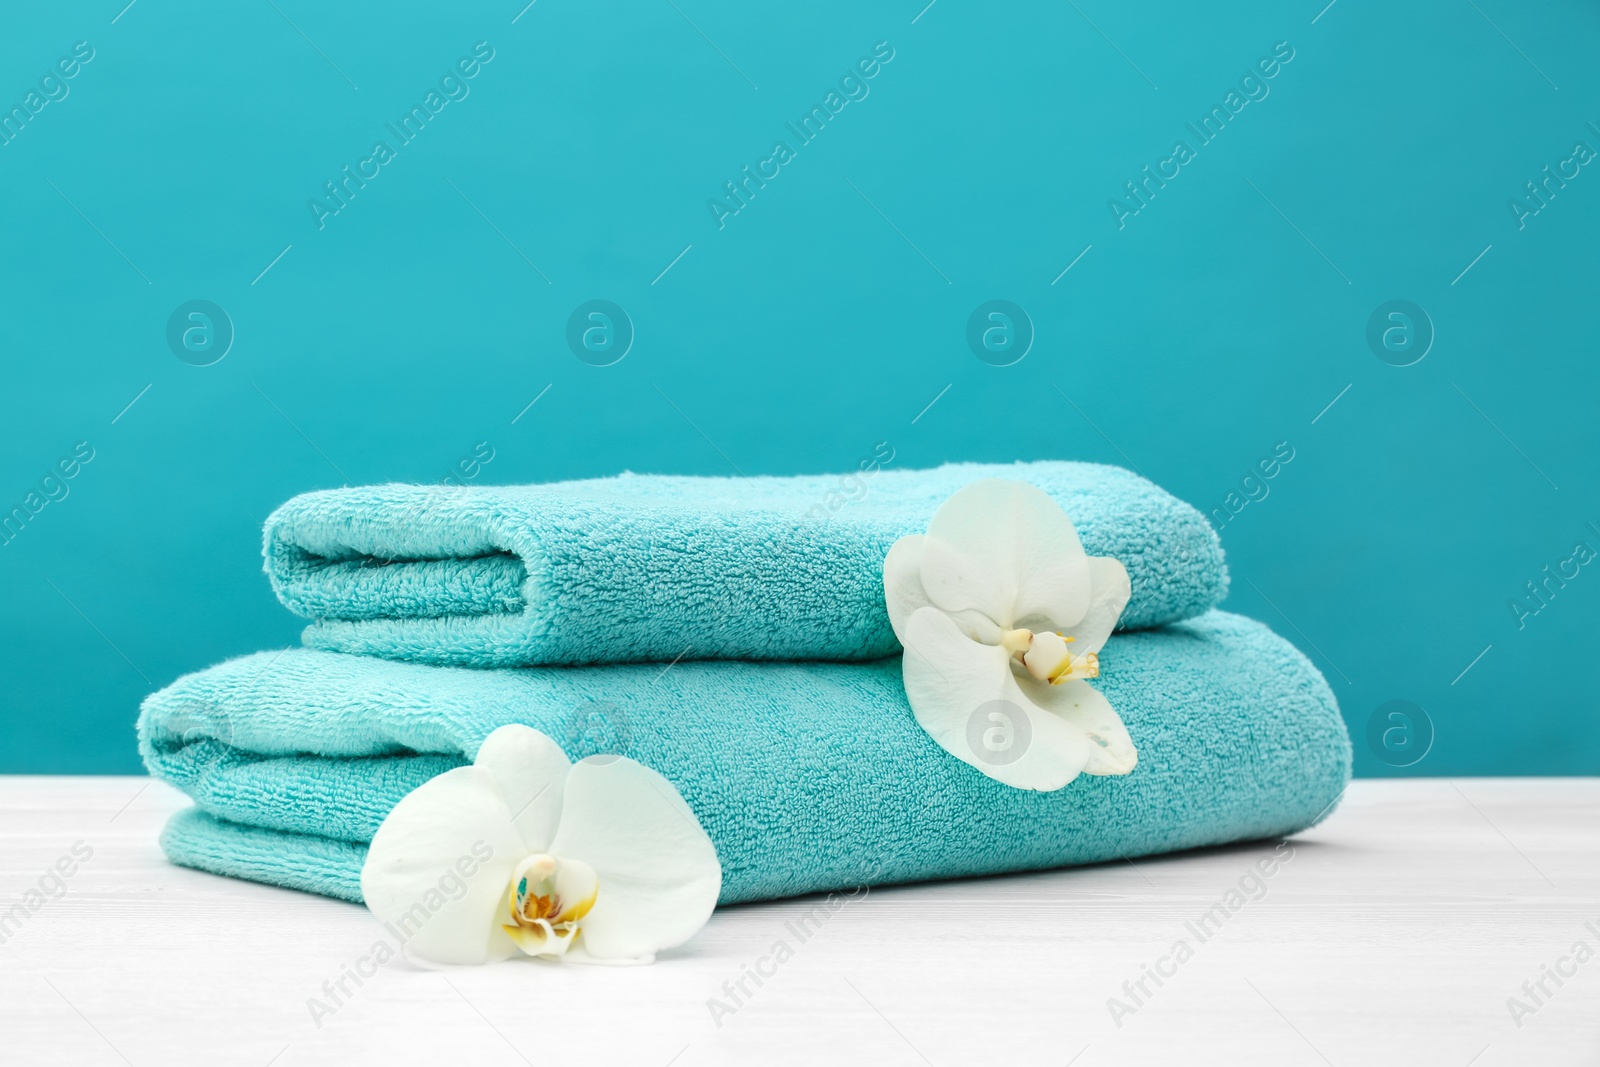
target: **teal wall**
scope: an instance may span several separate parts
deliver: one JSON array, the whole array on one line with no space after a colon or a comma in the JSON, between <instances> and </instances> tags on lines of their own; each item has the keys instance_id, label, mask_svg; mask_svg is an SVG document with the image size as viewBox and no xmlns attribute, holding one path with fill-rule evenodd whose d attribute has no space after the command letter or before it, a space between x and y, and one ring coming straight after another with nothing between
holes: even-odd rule
<instances>
[{"instance_id":1,"label":"teal wall","mask_svg":"<svg viewBox=\"0 0 1600 1067\"><path fill-rule=\"evenodd\" d=\"M843 470L887 440L899 465L1066 456L1126 464L1219 515L1236 582L1228 607L1269 621L1325 670L1357 738L1358 773L1561 774L1600 772L1596 632L1600 603L1596 326L1600 236L1600 12L1575 2L1113 4L733 3L710 0L407 5L98 0L10 9L0 36L0 107L14 108L0 157L6 225L0 293L0 509L24 508L0 548L0 770L37 772L135 772L132 725L141 696L190 669L298 637L259 571L259 524L272 507L302 489L391 480L514 482L642 470L721 474ZM623 359L568 347L568 317L594 299L622 308L633 336ZM968 347L968 317L992 299L1023 309L1032 341L1023 359ZM711 205L746 165L770 175L749 201ZM436 109L408 144L390 129L432 90ZM309 206L347 166L368 176L340 202ZM830 104L839 110L808 143L785 124ZM1144 167L1167 175L1146 201L1125 195ZM1551 167L1545 199L1510 206ZM191 300L214 304L209 323L186 318ZM1389 301L1422 309L1390 322ZM1212 140L1194 132L1215 106Z\"/></svg>"}]
</instances>

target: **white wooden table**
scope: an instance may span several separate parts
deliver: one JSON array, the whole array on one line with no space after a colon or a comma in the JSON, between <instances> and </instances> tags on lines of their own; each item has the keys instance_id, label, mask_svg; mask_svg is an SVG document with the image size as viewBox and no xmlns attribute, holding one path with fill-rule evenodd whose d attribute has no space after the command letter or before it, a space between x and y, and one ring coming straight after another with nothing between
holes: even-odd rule
<instances>
[{"instance_id":1,"label":"white wooden table","mask_svg":"<svg viewBox=\"0 0 1600 1067\"><path fill-rule=\"evenodd\" d=\"M559 967L524 961L476 970L422 971L392 960L358 983L346 976L383 936L370 914L353 905L174 868L160 856L155 835L182 797L139 778L0 778L0 909L44 883L46 904L0 931L0 1063L275 1065L369 1063L578 1064L1038 1064L1421 1065L1600 1064L1600 959L1570 955L1579 940L1600 954L1600 779L1357 781L1334 817L1275 853L1289 857L1258 885L1248 877L1276 848L1268 842L1092 868L871 891L815 924L804 943L791 931L817 899L727 908L687 947L646 968ZM93 855L59 885L44 875L80 841ZM1244 878L1245 903L1230 915L1197 925ZM1158 986L1144 966L1167 972Z\"/></svg>"}]
</instances>

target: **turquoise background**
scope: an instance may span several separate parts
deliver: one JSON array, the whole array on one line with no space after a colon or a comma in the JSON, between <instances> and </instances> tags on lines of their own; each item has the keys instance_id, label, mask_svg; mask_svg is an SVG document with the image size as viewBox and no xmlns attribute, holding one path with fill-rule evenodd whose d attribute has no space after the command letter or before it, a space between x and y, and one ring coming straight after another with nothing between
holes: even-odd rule
<instances>
[{"instance_id":1,"label":"turquoise background","mask_svg":"<svg viewBox=\"0 0 1600 1067\"><path fill-rule=\"evenodd\" d=\"M735 4L710 0L406 6L116 1L11 10L0 34L0 105L9 112L79 40L95 55L0 151L6 230L0 291L0 510L18 508L79 441L94 454L0 550L1 771L137 772L132 725L140 698L185 671L297 638L301 623L277 605L260 571L259 524L275 504L306 489L389 480L516 482L640 470L723 474L844 470L888 440L897 466L1058 456L1129 464L1207 511L1224 507L1254 465L1285 441L1294 455L1221 530L1236 578L1228 607L1268 621L1327 673L1356 737L1358 774L1564 774L1600 772L1596 635L1600 579L1585 566L1520 625L1509 603L1582 542L1600 550L1595 399L1600 167L1587 165L1521 226L1507 202L1581 141L1600 149L1600 12L1577 2L1139 4ZM494 58L320 230L307 201L353 165L480 40ZM894 51L866 88L720 229L707 202L772 148L879 41ZM1280 41L1294 58L1121 229L1107 201L1159 160ZM625 308L636 335L625 359L597 368L568 349L567 317L595 298ZM968 315L994 298L1023 307L1035 333L1025 359L996 368L967 347ZM1420 363L1392 367L1367 345L1368 317L1396 298L1422 306L1437 335ZM191 299L219 304L236 333L225 359L194 367L167 346L168 317ZM1373 713L1395 699L1424 708L1435 737L1420 761L1364 743Z\"/></svg>"}]
</instances>

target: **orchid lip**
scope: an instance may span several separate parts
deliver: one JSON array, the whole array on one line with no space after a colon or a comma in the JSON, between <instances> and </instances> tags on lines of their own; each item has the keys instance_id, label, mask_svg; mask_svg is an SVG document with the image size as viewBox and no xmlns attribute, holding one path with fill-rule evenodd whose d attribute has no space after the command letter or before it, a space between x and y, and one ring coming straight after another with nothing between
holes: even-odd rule
<instances>
[{"instance_id":1,"label":"orchid lip","mask_svg":"<svg viewBox=\"0 0 1600 1067\"><path fill-rule=\"evenodd\" d=\"M1065 646L1075 643L1076 638L1057 631L1045 631L1036 633L1025 628L1005 630L1000 634L1000 646L1010 652L1013 659L1035 678L1053 685L1075 678L1088 679L1098 677L1100 672L1098 654L1092 651L1076 657ZM1041 648L1041 643L1050 644L1049 636L1059 639L1060 648L1051 649Z\"/></svg>"},{"instance_id":2,"label":"orchid lip","mask_svg":"<svg viewBox=\"0 0 1600 1067\"><path fill-rule=\"evenodd\" d=\"M514 871L507 898L511 923L501 923L502 928L525 954L546 957L559 957L565 954L581 931L582 921L593 907L599 893L599 880L588 864L540 853L524 859Z\"/></svg>"}]
</instances>

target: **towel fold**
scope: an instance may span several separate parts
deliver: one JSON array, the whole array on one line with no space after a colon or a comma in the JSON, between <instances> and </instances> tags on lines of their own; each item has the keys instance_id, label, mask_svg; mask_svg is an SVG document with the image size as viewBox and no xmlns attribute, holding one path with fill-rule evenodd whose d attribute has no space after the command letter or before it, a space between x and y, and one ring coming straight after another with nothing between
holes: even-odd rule
<instances>
[{"instance_id":1,"label":"towel fold","mask_svg":"<svg viewBox=\"0 0 1600 1067\"><path fill-rule=\"evenodd\" d=\"M1260 624L1215 610L1197 620L1111 638L1097 684L1118 710L1139 750L1138 767L1127 777L1080 777L1058 793L1015 791L946 753L917 725L906 702L897 658L862 664L683 662L677 664L483 670L426 666L302 649L247 656L186 677L145 700L139 726L141 752L151 772L193 796L197 806L174 817L162 839L170 859L189 866L357 901L365 845L392 806L426 779L469 760L493 728L517 721L544 731L576 758L624 751L673 781L710 835L723 865L723 904L850 887L1055 867L1292 833L1319 821L1339 798L1350 775L1351 747L1331 691L1307 659Z\"/></svg>"},{"instance_id":2,"label":"towel fold","mask_svg":"<svg viewBox=\"0 0 1600 1067\"><path fill-rule=\"evenodd\" d=\"M887 550L899 536L924 530L938 505L971 480L993 476L1028 481L1045 490L1068 512L1089 554L1115 556L1131 574L1133 598L1120 624L1130 630L1196 617L1222 601L1228 583L1220 542L1202 514L1136 474L1114 467L1072 462L948 466L922 471L885 469L881 453L848 476L721 478L634 475L543 485L490 487L391 485L312 492L292 499L270 516L265 529L265 568L282 603L313 621L303 636L309 647L429 663L486 667L689 659L870 660L899 651L884 608L881 569Z\"/></svg>"}]
</instances>

